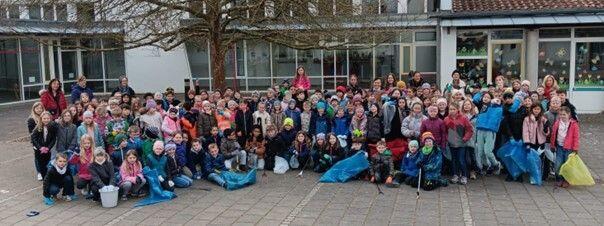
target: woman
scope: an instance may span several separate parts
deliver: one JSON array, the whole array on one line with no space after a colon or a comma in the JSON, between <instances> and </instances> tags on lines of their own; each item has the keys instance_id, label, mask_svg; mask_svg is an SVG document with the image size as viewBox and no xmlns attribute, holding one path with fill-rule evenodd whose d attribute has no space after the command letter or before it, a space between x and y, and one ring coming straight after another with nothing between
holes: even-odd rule
<instances>
[{"instance_id":1,"label":"woman","mask_svg":"<svg viewBox=\"0 0 604 226\"><path fill-rule=\"evenodd\" d=\"M408 86L416 89L422 86L422 84L426 81L424 81L422 76L420 72L418 71L411 71L409 74L411 78L408 83Z\"/></svg>"},{"instance_id":2,"label":"woman","mask_svg":"<svg viewBox=\"0 0 604 226\"><path fill-rule=\"evenodd\" d=\"M55 78L50 81L48 86L49 86L48 90L44 91L41 97L41 101L45 109L51 113L53 120L58 118L63 110L67 109L67 105L63 91L61 89L61 84L59 80Z\"/></svg>"},{"instance_id":3,"label":"woman","mask_svg":"<svg viewBox=\"0 0 604 226\"><path fill-rule=\"evenodd\" d=\"M551 97L556 95L556 92L559 88L556 78L552 75L549 74L544 77L543 82L544 91L543 95L545 99L549 100Z\"/></svg>"},{"instance_id":4,"label":"woman","mask_svg":"<svg viewBox=\"0 0 604 226\"><path fill-rule=\"evenodd\" d=\"M120 78L119 77L120 85L113 90L111 94L112 97L113 95L114 97L115 93L127 94L131 97L135 96L135 92L134 91L128 84L128 79L126 76L122 76Z\"/></svg>"},{"instance_id":5,"label":"woman","mask_svg":"<svg viewBox=\"0 0 604 226\"><path fill-rule=\"evenodd\" d=\"M93 91L91 88L86 86L87 85L86 78L86 77L82 75L78 77L77 83L72 86L71 89L71 103L74 103L79 100L82 93L87 93L90 100L94 98Z\"/></svg>"},{"instance_id":6,"label":"woman","mask_svg":"<svg viewBox=\"0 0 604 226\"><path fill-rule=\"evenodd\" d=\"M311 85L308 77L305 73L305 70L303 66L299 66L296 70L296 74L293 81L293 87L295 87L295 88L303 91L307 91L309 90Z\"/></svg>"}]
</instances>

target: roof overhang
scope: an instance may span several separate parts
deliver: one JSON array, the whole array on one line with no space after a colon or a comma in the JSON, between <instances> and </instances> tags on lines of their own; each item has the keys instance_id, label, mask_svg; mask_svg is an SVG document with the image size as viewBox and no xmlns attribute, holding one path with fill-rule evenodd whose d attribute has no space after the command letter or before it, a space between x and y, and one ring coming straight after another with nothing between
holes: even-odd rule
<instances>
[{"instance_id":1,"label":"roof overhang","mask_svg":"<svg viewBox=\"0 0 604 226\"><path fill-rule=\"evenodd\" d=\"M101 34L110 34L123 33L123 23L110 21L96 22L90 24L90 26L84 27L79 27L82 26L72 22L58 21L48 21L26 20L13 20L8 19L4 20L0 20L0 33L5 34L42 34L65 35L88 34L86 35Z\"/></svg>"},{"instance_id":2,"label":"roof overhang","mask_svg":"<svg viewBox=\"0 0 604 226\"><path fill-rule=\"evenodd\" d=\"M546 15L524 16L509 16L487 17L459 18L445 18L441 19L440 26L445 27L476 27L499 26L530 26L535 25L544 26L559 25L582 24L604 24L604 13L592 13L590 14L558 15Z\"/></svg>"}]
</instances>

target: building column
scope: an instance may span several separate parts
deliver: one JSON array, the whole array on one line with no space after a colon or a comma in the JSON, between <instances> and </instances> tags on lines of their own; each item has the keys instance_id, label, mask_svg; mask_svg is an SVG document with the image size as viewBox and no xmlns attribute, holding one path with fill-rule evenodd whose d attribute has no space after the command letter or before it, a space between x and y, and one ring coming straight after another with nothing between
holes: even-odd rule
<instances>
[{"instance_id":1,"label":"building column","mask_svg":"<svg viewBox=\"0 0 604 226\"><path fill-rule=\"evenodd\" d=\"M531 84L531 89L535 89L538 85L538 63L539 41L539 33L538 29L527 29L526 48L526 56L525 79L530 81L532 85Z\"/></svg>"},{"instance_id":2,"label":"building column","mask_svg":"<svg viewBox=\"0 0 604 226\"><path fill-rule=\"evenodd\" d=\"M437 80L440 88L444 88L446 84L452 81L450 74L456 69L456 27L440 27L440 37L438 43L439 49L438 47L439 61L438 76Z\"/></svg>"}]
</instances>

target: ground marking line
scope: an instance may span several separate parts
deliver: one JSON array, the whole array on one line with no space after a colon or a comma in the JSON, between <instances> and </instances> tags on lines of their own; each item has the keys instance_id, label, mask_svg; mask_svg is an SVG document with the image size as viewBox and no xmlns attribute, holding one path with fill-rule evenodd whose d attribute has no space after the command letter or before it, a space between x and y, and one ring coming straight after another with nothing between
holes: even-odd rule
<instances>
[{"instance_id":1,"label":"ground marking line","mask_svg":"<svg viewBox=\"0 0 604 226\"><path fill-rule=\"evenodd\" d=\"M25 191L12 196L2 200L0 200L0 204L1 204L8 201L13 199L19 196L30 192L36 190L40 188L42 188L41 184L40 186L35 187Z\"/></svg>"},{"instance_id":2,"label":"ground marking line","mask_svg":"<svg viewBox=\"0 0 604 226\"><path fill-rule=\"evenodd\" d=\"M323 184L321 183L317 183L313 188L303 199L290 213L284 220L280 225L285 226L290 224L302 210L308 203L312 197L316 194Z\"/></svg>"},{"instance_id":3,"label":"ground marking line","mask_svg":"<svg viewBox=\"0 0 604 226\"><path fill-rule=\"evenodd\" d=\"M467 193L467 188L468 187L464 186L460 189L460 196L462 204L464 222L466 226L472 226L473 224L473 220L470 212L470 208Z\"/></svg>"}]
</instances>

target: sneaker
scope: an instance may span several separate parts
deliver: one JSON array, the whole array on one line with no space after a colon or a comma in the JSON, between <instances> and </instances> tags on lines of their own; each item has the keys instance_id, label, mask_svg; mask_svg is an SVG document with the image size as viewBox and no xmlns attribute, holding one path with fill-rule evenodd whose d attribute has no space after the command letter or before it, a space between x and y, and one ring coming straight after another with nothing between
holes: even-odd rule
<instances>
[{"instance_id":1,"label":"sneaker","mask_svg":"<svg viewBox=\"0 0 604 226\"><path fill-rule=\"evenodd\" d=\"M471 171L470 174L470 179L475 180L477 179L477 175L475 171Z\"/></svg>"},{"instance_id":2,"label":"sneaker","mask_svg":"<svg viewBox=\"0 0 604 226\"><path fill-rule=\"evenodd\" d=\"M123 201L127 201L128 199L126 195L123 195L121 199Z\"/></svg>"},{"instance_id":3,"label":"sneaker","mask_svg":"<svg viewBox=\"0 0 604 226\"><path fill-rule=\"evenodd\" d=\"M78 199L77 195L73 194L75 195L66 196L66 201L74 201Z\"/></svg>"},{"instance_id":4,"label":"sneaker","mask_svg":"<svg viewBox=\"0 0 604 226\"><path fill-rule=\"evenodd\" d=\"M38 181L42 181L43 179L42 175L39 173L37 173L37 179Z\"/></svg>"},{"instance_id":5,"label":"sneaker","mask_svg":"<svg viewBox=\"0 0 604 226\"><path fill-rule=\"evenodd\" d=\"M499 164L496 166L494 171L493 172L494 175L500 175L502 166L501 167L501 163L497 163Z\"/></svg>"},{"instance_id":6,"label":"sneaker","mask_svg":"<svg viewBox=\"0 0 604 226\"><path fill-rule=\"evenodd\" d=\"M195 178L197 180L201 180L202 179L201 175L196 175Z\"/></svg>"},{"instance_id":7,"label":"sneaker","mask_svg":"<svg viewBox=\"0 0 604 226\"><path fill-rule=\"evenodd\" d=\"M84 196L88 195L88 191L85 189L81 189L83 190L80 190L82 195Z\"/></svg>"},{"instance_id":8,"label":"sneaker","mask_svg":"<svg viewBox=\"0 0 604 226\"><path fill-rule=\"evenodd\" d=\"M466 185L467 183L467 177L463 176L462 175L460 182L462 185Z\"/></svg>"},{"instance_id":9,"label":"sneaker","mask_svg":"<svg viewBox=\"0 0 604 226\"><path fill-rule=\"evenodd\" d=\"M456 175L454 175L451 180L451 183L455 183L454 184L459 182L459 177Z\"/></svg>"},{"instance_id":10,"label":"sneaker","mask_svg":"<svg viewBox=\"0 0 604 226\"><path fill-rule=\"evenodd\" d=\"M69 196L63 196L63 200L67 202L68 202L72 201L71 197Z\"/></svg>"}]
</instances>

